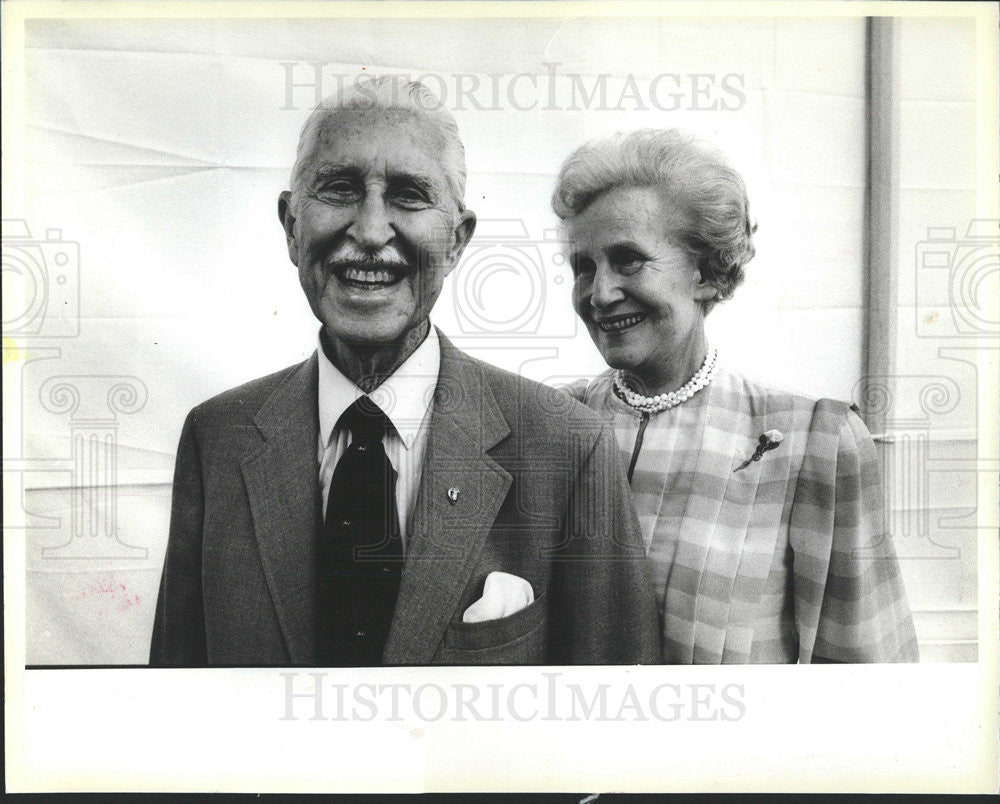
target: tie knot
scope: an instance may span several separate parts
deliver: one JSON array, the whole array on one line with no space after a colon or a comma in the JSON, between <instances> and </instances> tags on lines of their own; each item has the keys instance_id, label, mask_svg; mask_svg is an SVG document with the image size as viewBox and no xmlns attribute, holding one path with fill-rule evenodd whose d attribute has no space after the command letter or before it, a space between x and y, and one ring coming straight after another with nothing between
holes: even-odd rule
<instances>
[{"instance_id":1,"label":"tie knot","mask_svg":"<svg viewBox=\"0 0 1000 804\"><path fill-rule=\"evenodd\" d=\"M372 440L381 441L385 434L389 422L387 417L378 405L368 396L362 396L346 409L338 421L338 427L349 429L354 440Z\"/></svg>"}]
</instances>

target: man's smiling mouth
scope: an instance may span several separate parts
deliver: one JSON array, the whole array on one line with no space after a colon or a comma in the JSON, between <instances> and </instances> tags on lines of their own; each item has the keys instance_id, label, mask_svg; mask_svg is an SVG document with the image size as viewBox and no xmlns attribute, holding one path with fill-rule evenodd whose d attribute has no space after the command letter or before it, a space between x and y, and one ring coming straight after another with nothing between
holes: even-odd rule
<instances>
[{"instance_id":1,"label":"man's smiling mouth","mask_svg":"<svg viewBox=\"0 0 1000 804\"><path fill-rule=\"evenodd\" d=\"M334 273L342 283L350 287L365 290L375 290L389 287L396 284L402 280L406 273L405 266L383 265L368 267L349 265L334 268Z\"/></svg>"},{"instance_id":2,"label":"man's smiling mouth","mask_svg":"<svg viewBox=\"0 0 1000 804\"><path fill-rule=\"evenodd\" d=\"M625 330L641 323L647 315L638 313L633 313L624 315L605 318L595 321L603 332L617 332Z\"/></svg>"}]
</instances>

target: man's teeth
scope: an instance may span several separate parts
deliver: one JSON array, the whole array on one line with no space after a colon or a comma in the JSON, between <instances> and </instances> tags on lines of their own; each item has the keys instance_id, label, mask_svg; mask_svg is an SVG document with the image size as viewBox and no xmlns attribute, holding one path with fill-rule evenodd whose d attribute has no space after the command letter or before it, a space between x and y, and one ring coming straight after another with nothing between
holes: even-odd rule
<instances>
[{"instance_id":1,"label":"man's teeth","mask_svg":"<svg viewBox=\"0 0 1000 804\"><path fill-rule=\"evenodd\" d=\"M603 332L607 332L625 329L638 323L644 319L644 315L631 315L598 322L599 326Z\"/></svg>"},{"instance_id":2,"label":"man's teeth","mask_svg":"<svg viewBox=\"0 0 1000 804\"><path fill-rule=\"evenodd\" d=\"M350 281L362 283L381 284L393 282L396 278L395 273L387 270L363 270L355 268L348 268L343 273L343 278Z\"/></svg>"}]
</instances>

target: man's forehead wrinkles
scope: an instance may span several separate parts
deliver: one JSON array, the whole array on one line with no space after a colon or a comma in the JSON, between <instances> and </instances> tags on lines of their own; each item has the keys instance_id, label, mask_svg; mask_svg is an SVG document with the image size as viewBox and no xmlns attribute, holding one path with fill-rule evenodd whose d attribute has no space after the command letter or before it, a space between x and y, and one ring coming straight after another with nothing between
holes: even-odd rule
<instances>
[{"instance_id":1,"label":"man's forehead wrinkles","mask_svg":"<svg viewBox=\"0 0 1000 804\"><path fill-rule=\"evenodd\" d=\"M442 138L440 132L428 121L412 110L380 109L365 110L355 109L334 111L320 123L316 138L318 142L328 146L336 145L340 141L354 137L366 140L372 136L382 133L408 141L411 146L421 149L434 149L442 146Z\"/></svg>"}]
</instances>

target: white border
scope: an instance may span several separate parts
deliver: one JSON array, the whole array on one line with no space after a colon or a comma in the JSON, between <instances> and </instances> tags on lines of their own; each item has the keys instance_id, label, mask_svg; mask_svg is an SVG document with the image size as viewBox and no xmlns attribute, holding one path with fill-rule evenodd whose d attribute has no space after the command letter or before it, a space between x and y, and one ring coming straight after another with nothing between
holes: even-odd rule
<instances>
[{"instance_id":1,"label":"white border","mask_svg":"<svg viewBox=\"0 0 1000 804\"><path fill-rule=\"evenodd\" d=\"M746 715L739 721L620 722L512 720L493 723L411 720L396 722L283 721L284 680L276 670L24 670L24 548L20 538L4 540L7 791L132 790L303 791L407 790L834 791L995 792L997 788L997 641L998 559L995 540L980 540L980 645L977 665L897 667L564 668L564 681L648 691L660 683L742 685ZM169 3L87 3L7 2L3 4L4 207L17 208L22 188L23 22L30 17L155 17L422 16L539 17L570 12L583 16L662 15L727 17L842 16L974 16L978 21L979 76L978 97L980 217L997 218L997 8L992 4L966 3L610 3ZM441 669L412 668L333 672L328 681L421 683L544 684L546 668ZM979 456L997 457L997 347L985 342L979 360ZM995 479L980 473L980 511L997 510ZM10 433L20 400L5 398L5 439Z\"/></svg>"}]
</instances>

